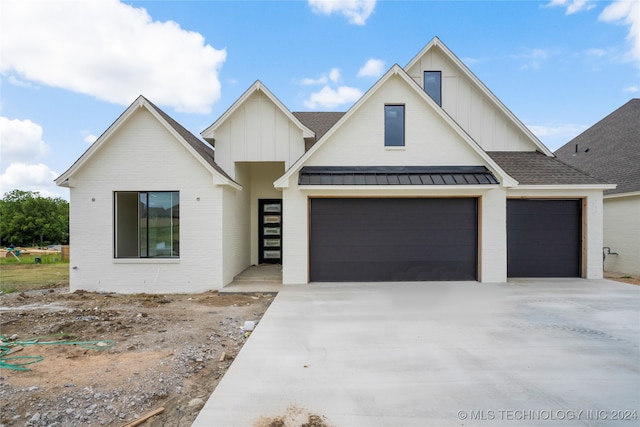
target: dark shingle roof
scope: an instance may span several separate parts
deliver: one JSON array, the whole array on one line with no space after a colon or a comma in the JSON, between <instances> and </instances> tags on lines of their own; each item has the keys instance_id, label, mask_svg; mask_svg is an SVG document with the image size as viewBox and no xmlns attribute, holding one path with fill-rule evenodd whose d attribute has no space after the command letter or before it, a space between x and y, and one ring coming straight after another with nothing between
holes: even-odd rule
<instances>
[{"instance_id":1,"label":"dark shingle roof","mask_svg":"<svg viewBox=\"0 0 640 427\"><path fill-rule=\"evenodd\" d=\"M343 112L293 112L292 114L303 124L316 133L316 141L320 139L345 113Z\"/></svg>"},{"instance_id":2,"label":"dark shingle roof","mask_svg":"<svg viewBox=\"0 0 640 427\"><path fill-rule=\"evenodd\" d=\"M157 106L145 98L146 102L148 102L179 135L209 164L216 170L228 179L233 180L215 161L215 152L211 146L207 145L181 125Z\"/></svg>"},{"instance_id":3,"label":"dark shingle roof","mask_svg":"<svg viewBox=\"0 0 640 427\"><path fill-rule=\"evenodd\" d=\"M482 166L326 166L307 166L300 170L298 184L303 185L497 185L498 181L486 167Z\"/></svg>"},{"instance_id":4,"label":"dark shingle roof","mask_svg":"<svg viewBox=\"0 0 640 427\"><path fill-rule=\"evenodd\" d=\"M559 159L604 181L617 184L617 188L613 190L605 190L605 194L616 194L640 191L640 99L636 98L631 100L613 112L560 148L555 153Z\"/></svg>"},{"instance_id":5,"label":"dark shingle roof","mask_svg":"<svg viewBox=\"0 0 640 427\"><path fill-rule=\"evenodd\" d=\"M553 157L549 157L537 151L535 152L486 152L506 173L518 181L520 185L567 185L602 184L606 182L597 179L568 165Z\"/></svg>"}]
</instances>

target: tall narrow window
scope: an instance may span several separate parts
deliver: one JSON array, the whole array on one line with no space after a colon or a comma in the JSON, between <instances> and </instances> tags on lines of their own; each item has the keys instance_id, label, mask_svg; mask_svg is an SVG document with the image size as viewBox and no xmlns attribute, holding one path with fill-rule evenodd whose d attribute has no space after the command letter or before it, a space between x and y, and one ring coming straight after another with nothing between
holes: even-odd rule
<instances>
[{"instance_id":1,"label":"tall narrow window","mask_svg":"<svg viewBox=\"0 0 640 427\"><path fill-rule=\"evenodd\" d=\"M157 257L172 258L179 257L179 192L116 192L114 196L115 206L114 216L115 230L115 258L153 258Z\"/></svg>"},{"instance_id":2,"label":"tall narrow window","mask_svg":"<svg viewBox=\"0 0 640 427\"><path fill-rule=\"evenodd\" d=\"M429 96L440 106L442 106L442 88L441 71L424 71L424 89Z\"/></svg>"},{"instance_id":3,"label":"tall narrow window","mask_svg":"<svg viewBox=\"0 0 640 427\"><path fill-rule=\"evenodd\" d=\"M405 124L404 115L405 109L404 105L385 105L385 146L389 147L404 146L405 144Z\"/></svg>"}]
</instances>

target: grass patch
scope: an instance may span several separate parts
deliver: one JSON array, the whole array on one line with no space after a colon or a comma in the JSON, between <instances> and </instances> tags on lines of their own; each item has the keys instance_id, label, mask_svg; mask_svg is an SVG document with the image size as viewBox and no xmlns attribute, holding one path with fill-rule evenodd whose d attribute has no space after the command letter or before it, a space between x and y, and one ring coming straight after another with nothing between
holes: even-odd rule
<instances>
[{"instance_id":1,"label":"grass patch","mask_svg":"<svg viewBox=\"0 0 640 427\"><path fill-rule=\"evenodd\" d=\"M13 257L9 258L0 258L0 292L7 293L19 292L38 289L45 289L66 286L69 284L69 261L60 261L61 257L60 254L43 254L41 255L29 255L21 256L19 261ZM40 263L36 263L36 258L40 258Z\"/></svg>"}]
</instances>

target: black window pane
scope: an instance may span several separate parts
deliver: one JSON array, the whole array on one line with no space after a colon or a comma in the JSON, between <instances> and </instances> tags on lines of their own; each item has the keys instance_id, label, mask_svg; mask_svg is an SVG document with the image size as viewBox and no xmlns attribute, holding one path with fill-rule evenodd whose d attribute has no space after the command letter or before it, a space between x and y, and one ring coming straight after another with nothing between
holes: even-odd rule
<instances>
[{"instance_id":1,"label":"black window pane","mask_svg":"<svg viewBox=\"0 0 640 427\"><path fill-rule=\"evenodd\" d=\"M424 89L426 92L438 105L442 106L441 89L441 71L424 71Z\"/></svg>"},{"instance_id":2,"label":"black window pane","mask_svg":"<svg viewBox=\"0 0 640 427\"><path fill-rule=\"evenodd\" d=\"M385 146L404 146L404 105L385 105Z\"/></svg>"}]
</instances>

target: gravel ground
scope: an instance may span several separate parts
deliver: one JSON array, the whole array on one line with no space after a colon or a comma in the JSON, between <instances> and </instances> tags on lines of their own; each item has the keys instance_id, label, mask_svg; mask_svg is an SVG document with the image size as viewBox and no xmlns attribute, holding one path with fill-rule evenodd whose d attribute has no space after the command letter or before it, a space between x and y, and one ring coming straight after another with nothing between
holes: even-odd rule
<instances>
[{"instance_id":1,"label":"gravel ground","mask_svg":"<svg viewBox=\"0 0 640 427\"><path fill-rule=\"evenodd\" d=\"M0 369L0 426L123 426L159 408L164 408L163 412L150 418L144 426L190 426L249 335L242 330L246 320L257 324L275 296L267 294L245 294L225 295L212 292L194 295L123 295L80 292L70 293L57 289L0 296L0 333L15 352L8 356L42 356L42 361L28 365L29 371ZM98 347L86 348L76 344L61 344L72 340L91 341ZM38 337L38 342L56 342L52 344L23 345Z\"/></svg>"}]
</instances>

